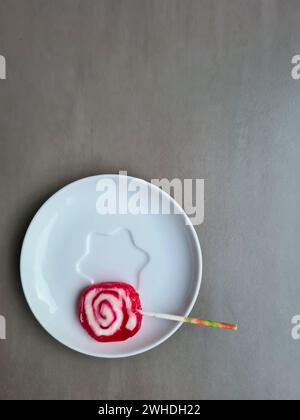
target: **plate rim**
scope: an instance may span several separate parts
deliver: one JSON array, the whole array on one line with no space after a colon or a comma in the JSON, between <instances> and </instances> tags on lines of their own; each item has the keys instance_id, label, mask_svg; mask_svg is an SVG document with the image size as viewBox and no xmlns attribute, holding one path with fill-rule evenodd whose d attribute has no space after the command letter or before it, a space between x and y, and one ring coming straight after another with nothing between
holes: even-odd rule
<instances>
[{"instance_id":1,"label":"plate rim","mask_svg":"<svg viewBox=\"0 0 300 420\"><path fill-rule=\"evenodd\" d=\"M170 195L156 185L146 180L128 175L115 173L102 174L93 175L77 179L63 186L47 198L40 206L32 218L27 228L22 242L19 267L21 283L22 289L27 303L34 317L44 330L53 338L61 344L68 348L81 354L98 358L114 359L130 357L139 355L155 348L162 344L178 331L178 329L182 326L183 322L174 323L174 327L167 333L153 343L146 346L139 350L133 351L129 351L125 353L110 355L85 351L75 346L68 344L61 339L54 336L40 320L30 302L30 298L27 294L24 277L24 256L26 248L26 244L31 230L42 209L51 201L65 190L77 184L83 183L97 178L112 177L120 179L121 177L132 180L148 184L150 187L160 191L165 197L169 199L174 206L179 210L179 214L183 216L186 226L190 228L195 245L196 254L198 266L198 275L196 279L196 286L195 291L186 311L183 315L188 316L193 308L199 295L202 281L203 265L202 251L199 239L196 230L187 214L178 202Z\"/></svg>"}]
</instances>

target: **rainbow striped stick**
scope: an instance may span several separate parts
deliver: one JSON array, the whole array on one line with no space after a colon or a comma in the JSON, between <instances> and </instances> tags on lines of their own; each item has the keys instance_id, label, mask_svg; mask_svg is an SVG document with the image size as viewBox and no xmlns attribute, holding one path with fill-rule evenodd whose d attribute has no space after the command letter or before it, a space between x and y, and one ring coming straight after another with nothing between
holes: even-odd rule
<instances>
[{"instance_id":1,"label":"rainbow striped stick","mask_svg":"<svg viewBox=\"0 0 300 420\"><path fill-rule=\"evenodd\" d=\"M181 316L161 313L157 313L151 312L140 311L142 315L155 317L157 318L170 320L179 322L183 322L198 325L217 328L223 329L232 330L236 331L238 328L238 326L234 324L227 324L227 323L211 321L207 320L203 320L191 317Z\"/></svg>"}]
</instances>

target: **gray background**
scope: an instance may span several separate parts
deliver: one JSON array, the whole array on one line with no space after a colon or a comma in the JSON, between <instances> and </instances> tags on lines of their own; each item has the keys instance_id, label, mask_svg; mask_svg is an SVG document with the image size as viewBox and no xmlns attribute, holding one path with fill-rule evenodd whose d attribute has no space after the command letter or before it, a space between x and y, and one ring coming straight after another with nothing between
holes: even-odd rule
<instances>
[{"instance_id":1,"label":"gray background","mask_svg":"<svg viewBox=\"0 0 300 420\"><path fill-rule=\"evenodd\" d=\"M300 53L300 1L217 0L152 0L100 1L54 0L34 1L0 0L0 53L7 58L7 81L0 80L0 197L1 207L0 230L0 313L7 318L7 341L0 341L0 398L70 398L115 399L138 398L182 399L300 398L300 343L291 338L291 317L300 312L299 252L300 248L299 188L300 118L300 82L291 78L291 57ZM66 348L54 340L38 325L26 304L21 290L18 267L21 242L30 219L45 199L63 185L81 177L99 173L116 172L123 169L133 176L145 178L205 178L205 223L197 228L203 251L204 269L201 292L193 313L205 317L240 322L240 331L234 333L184 326L168 341L150 352L128 359L110 361L87 357Z\"/></svg>"}]
</instances>

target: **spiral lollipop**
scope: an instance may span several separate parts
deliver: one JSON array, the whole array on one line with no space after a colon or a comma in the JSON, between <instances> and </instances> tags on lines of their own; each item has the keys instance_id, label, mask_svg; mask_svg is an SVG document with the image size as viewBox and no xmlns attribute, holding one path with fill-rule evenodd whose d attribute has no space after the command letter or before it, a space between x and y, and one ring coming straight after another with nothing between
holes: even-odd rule
<instances>
[{"instance_id":1,"label":"spiral lollipop","mask_svg":"<svg viewBox=\"0 0 300 420\"><path fill-rule=\"evenodd\" d=\"M99 284L93 285L84 291L80 299L79 308L79 319L81 324L91 337L100 342L122 341L126 340L136 334L140 328L142 320L141 305L138 293L131 285L121 282L104 282Z\"/></svg>"},{"instance_id":2,"label":"spiral lollipop","mask_svg":"<svg viewBox=\"0 0 300 420\"><path fill-rule=\"evenodd\" d=\"M142 311L139 295L132 285L121 282L105 282L91 286L85 290L80 298L79 311L79 319L81 324L91 337L100 342L124 341L133 336L138 332L141 326L143 316L148 316L168 320L222 329L233 330L237 330L238 326L235 324L230 324L221 322L217 322L177 315Z\"/></svg>"}]
</instances>

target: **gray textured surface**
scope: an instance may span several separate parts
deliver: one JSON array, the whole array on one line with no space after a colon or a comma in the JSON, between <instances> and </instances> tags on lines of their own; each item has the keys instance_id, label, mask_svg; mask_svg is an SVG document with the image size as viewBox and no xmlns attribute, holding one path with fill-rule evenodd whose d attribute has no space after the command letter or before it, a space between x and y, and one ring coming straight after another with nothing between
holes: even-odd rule
<instances>
[{"instance_id":1,"label":"gray textured surface","mask_svg":"<svg viewBox=\"0 0 300 420\"><path fill-rule=\"evenodd\" d=\"M0 82L0 197L1 207L0 230L0 313L7 318L7 341L0 341L0 398L91 398L95 399L158 398L299 398L299 372L300 343L291 339L291 317L300 312L299 252L300 248L299 188L300 118L300 82L291 79L291 56L300 53L300 1L177 0L35 1L0 0L0 53L6 55L8 79ZM21 241L30 219L44 200L58 188L75 179L95 173L116 172L120 169L128 170L129 174L147 179L163 177L206 178L205 223L197 229L203 249L204 267L202 289L193 313L216 319L239 320L240 330L237 334L184 327L163 345L145 354L124 360L99 360L83 356L65 348L50 337L37 323L26 305L20 286L18 263Z\"/></svg>"}]
</instances>

